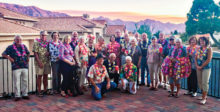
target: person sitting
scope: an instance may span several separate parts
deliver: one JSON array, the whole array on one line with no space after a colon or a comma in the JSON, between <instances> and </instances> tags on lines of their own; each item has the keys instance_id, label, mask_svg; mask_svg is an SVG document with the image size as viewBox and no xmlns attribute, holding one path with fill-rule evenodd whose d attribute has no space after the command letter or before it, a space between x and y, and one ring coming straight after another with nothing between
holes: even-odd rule
<instances>
[{"instance_id":1,"label":"person sitting","mask_svg":"<svg viewBox=\"0 0 220 112\"><path fill-rule=\"evenodd\" d=\"M122 91L126 91L127 90L127 86L129 86L129 92L132 94L136 94L137 76L137 68L132 62L132 58L129 56L127 56L126 59L126 63L127 64L123 65L121 72L120 77L121 82L120 80L119 84L120 86L118 87L120 87Z\"/></svg>"}]
</instances>

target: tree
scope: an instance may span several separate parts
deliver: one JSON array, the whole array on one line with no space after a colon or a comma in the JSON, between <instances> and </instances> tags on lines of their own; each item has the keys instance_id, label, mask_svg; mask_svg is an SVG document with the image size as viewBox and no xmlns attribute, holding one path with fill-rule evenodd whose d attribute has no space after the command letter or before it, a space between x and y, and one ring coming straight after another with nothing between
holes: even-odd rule
<instances>
[{"instance_id":1,"label":"tree","mask_svg":"<svg viewBox=\"0 0 220 112\"><path fill-rule=\"evenodd\" d=\"M158 38L159 38L159 35L161 31L160 30L158 31L154 34L152 34Z\"/></svg>"},{"instance_id":2,"label":"tree","mask_svg":"<svg viewBox=\"0 0 220 112\"><path fill-rule=\"evenodd\" d=\"M151 39L151 35L152 35L150 28L148 25L144 24L145 25L141 25L138 29L137 32L140 34L146 33L147 34L149 39Z\"/></svg>"},{"instance_id":3,"label":"tree","mask_svg":"<svg viewBox=\"0 0 220 112\"><path fill-rule=\"evenodd\" d=\"M176 29L173 34L174 35L178 35L178 31Z\"/></svg>"},{"instance_id":4,"label":"tree","mask_svg":"<svg viewBox=\"0 0 220 112\"><path fill-rule=\"evenodd\" d=\"M210 34L211 37L215 43L219 46L220 46L220 44L213 35L216 32L220 32L220 6L216 4L215 3L213 0L194 0L193 3L192 7L191 7L190 11L187 15L187 20L185 24L186 24L186 31L187 35L202 34Z\"/></svg>"},{"instance_id":5,"label":"tree","mask_svg":"<svg viewBox=\"0 0 220 112\"><path fill-rule=\"evenodd\" d=\"M189 37L187 34L188 33L182 33L181 35L180 33L180 38L181 38L183 42L187 42Z\"/></svg>"}]
</instances>

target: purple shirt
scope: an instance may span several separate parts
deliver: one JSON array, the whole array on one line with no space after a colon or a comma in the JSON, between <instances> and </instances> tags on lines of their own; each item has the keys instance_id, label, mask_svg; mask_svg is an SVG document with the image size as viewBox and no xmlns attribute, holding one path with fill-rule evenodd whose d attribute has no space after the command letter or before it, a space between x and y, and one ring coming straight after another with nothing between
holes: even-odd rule
<instances>
[{"instance_id":1,"label":"purple shirt","mask_svg":"<svg viewBox=\"0 0 220 112\"><path fill-rule=\"evenodd\" d=\"M68 44L64 44L60 46L59 51L59 58L62 60L66 59L72 62L73 60L74 53L70 45Z\"/></svg>"}]
</instances>

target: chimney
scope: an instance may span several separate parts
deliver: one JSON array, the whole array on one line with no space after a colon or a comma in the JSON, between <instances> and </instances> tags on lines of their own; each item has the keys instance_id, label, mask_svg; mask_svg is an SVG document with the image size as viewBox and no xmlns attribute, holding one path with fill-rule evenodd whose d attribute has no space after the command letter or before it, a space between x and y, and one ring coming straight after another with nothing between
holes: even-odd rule
<instances>
[{"instance_id":1,"label":"chimney","mask_svg":"<svg viewBox=\"0 0 220 112\"><path fill-rule=\"evenodd\" d=\"M90 15L86 13L84 15L83 13L83 18L89 19L90 17Z\"/></svg>"}]
</instances>

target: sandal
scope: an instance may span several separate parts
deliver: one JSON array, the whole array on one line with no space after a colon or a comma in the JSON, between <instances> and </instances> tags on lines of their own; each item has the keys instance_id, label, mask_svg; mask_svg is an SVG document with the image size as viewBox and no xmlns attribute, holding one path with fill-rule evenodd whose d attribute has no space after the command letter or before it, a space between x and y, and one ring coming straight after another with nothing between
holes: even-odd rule
<instances>
[{"instance_id":1,"label":"sandal","mask_svg":"<svg viewBox=\"0 0 220 112\"><path fill-rule=\"evenodd\" d=\"M179 98L179 94L175 94L175 98Z\"/></svg>"},{"instance_id":2,"label":"sandal","mask_svg":"<svg viewBox=\"0 0 220 112\"><path fill-rule=\"evenodd\" d=\"M43 97L44 95L44 93L42 92L40 92L36 95L39 97Z\"/></svg>"},{"instance_id":3,"label":"sandal","mask_svg":"<svg viewBox=\"0 0 220 112\"><path fill-rule=\"evenodd\" d=\"M150 87L149 90L154 90L155 88L154 87Z\"/></svg>"},{"instance_id":4,"label":"sandal","mask_svg":"<svg viewBox=\"0 0 220 112\"><path fill-rule=\"evenodd\" d=\"M61 93L62 98L63 97L66 97L67 99L68 95L64 93Z\"/></svg>"}]
</instances>

